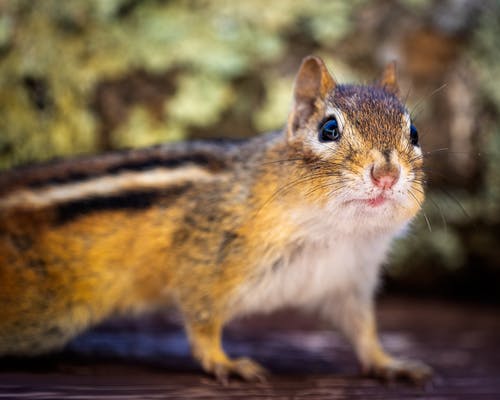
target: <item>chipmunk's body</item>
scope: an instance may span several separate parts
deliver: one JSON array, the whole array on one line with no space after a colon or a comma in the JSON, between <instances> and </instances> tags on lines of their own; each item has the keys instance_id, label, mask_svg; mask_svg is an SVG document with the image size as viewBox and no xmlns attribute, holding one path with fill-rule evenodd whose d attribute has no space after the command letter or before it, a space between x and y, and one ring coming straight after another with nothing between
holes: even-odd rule
<instances>
[{"instance_id":1,"label":"chipmunk's body","mask_svg":"<svg viewBox=\"0 0 500 400\"><path fill-rule=\"evenodd\" d=\"M377 339L371 302L380 266L394 237L416 215L423 199L420 149L409 140L409 115L394 93L393 70L388 69L380 86L336 86L319 59L309 57L303 64L295 87L295 104L286 130L241 142L199 142L162 146L16 170L0 175L0 355L32 355L59 348L79 332L113 314L177 305L182 313L195 355L205 369L224 379L231 372L249 379L261 377L261 369L248 359L228 360L220 345L222 325L232 317L252 312L271 311L287 304L316 310L341 328L353 344L364 368L378 375L402 374L418 379L429 372L421 365L398 362L382 352ZM325 119L332 121L325 136Z\"/></svg>"}]
</instances>

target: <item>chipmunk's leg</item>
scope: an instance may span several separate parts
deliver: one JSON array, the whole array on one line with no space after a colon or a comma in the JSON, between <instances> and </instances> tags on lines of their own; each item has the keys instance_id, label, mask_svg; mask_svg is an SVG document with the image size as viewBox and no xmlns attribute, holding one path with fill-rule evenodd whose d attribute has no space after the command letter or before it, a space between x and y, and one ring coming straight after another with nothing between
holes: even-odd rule
<instances>
[{"instance_id":1,"label":"chipmunk's leg","mask_svg":"<svg viewBox=\"0 0 500 400\"><path fill-rule=\"evenodd\" d=\"M211 315L207 312L202 311L200 315L186 319L186 328L191 345L194 357L199 361L205 371L214 375L218 381L223 384L227 384L230 375L236 375L247 381L253 381L264 382L266 373L265 369L250 359L244 358L230 359L225 353L221 345L222 333L223 319L217 316Z\"/></svg>"},{"instance_id":2,"label":"chipmunk's leg","mask_svg":"<svg viewBox=\"0 0 500 400\"><path fill-rule=\"evenodd\" d=\"M350 294L345 296L337 296L329 302L330 310L322 309L348 339L352 343L362 368L363 373L372 376L386 380L407 379L419 384L432 376L432 369L419 361L396 359L385 352L382 347L377 334L373 300Z\"/></svg>"}]
</instances>

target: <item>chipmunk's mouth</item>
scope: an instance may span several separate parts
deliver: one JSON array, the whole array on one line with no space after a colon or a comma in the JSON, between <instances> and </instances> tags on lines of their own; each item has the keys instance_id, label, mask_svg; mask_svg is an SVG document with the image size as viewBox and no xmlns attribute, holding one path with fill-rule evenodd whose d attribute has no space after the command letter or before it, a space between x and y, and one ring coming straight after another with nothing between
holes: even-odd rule
<instances>
[{"instance_id":1,"label":"chipmunk's mouth","mask_svg":"<svg viewBox=\"0 0 500 400\"><path fill-rule=\"evenodd\" d=\"M347 202L350 203L357 203L358 205L367 206L371 208L376 208L388 203L392 199L383 193L380 193L380 194L374 197L368 198L362 198L354 199Z\"/></svg>"},{"instance_id":2,"label":"chipmunk's mouth","mask_svg":"<svg viewBox=\"0 0 500 400\"><path fill-rule=\"evenodd\" d=\"M373 207L378 207L382 205L388 201L389 199L385 196L382 194L379 195L373 198L368 199L364 201L368 206Z\"/></svg>"}]
</instances>

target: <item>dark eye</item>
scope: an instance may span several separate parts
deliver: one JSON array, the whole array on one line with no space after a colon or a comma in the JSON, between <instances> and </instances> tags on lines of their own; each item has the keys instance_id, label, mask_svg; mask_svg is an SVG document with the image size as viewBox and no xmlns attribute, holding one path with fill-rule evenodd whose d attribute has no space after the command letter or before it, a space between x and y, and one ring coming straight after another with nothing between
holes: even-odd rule
<instances>
[{"instance_id":1,"label":"dark eye","mask_svg":"<svg viewBox=\"0 0 500 400\"><path fill-rule=\"evenodd\" d=\"M418 146L419 143L418 132L416 128L413 124L411 124L410 129L410 140L413 146Z\"/></svg>"},{"instance_id":2,"label":"dark eye","mask_svg":"<svg viewBox=\"0 0 500 400\"><path fill-rule=\"evenodd\" d=\"M330 117L320 125L319 134L320 141L324 142L331 141L337 141L340 137L340 133L337 121L335 117Z\"/></svg>"}]
</instances>

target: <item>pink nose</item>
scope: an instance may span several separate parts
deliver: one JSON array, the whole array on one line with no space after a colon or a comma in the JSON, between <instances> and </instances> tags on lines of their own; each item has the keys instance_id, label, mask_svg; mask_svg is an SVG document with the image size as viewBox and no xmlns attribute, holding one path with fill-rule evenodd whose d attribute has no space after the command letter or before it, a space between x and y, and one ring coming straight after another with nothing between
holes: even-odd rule
<instances>
[{"instance_id":1,"label":"pink nose","mask_svg":"<svg viewBox=\"0 0 500 400\"><path fill-rule=\"evenodd\" d=\"M371 177L373 184L382 189L390 189L395 185L399 178L400 173L399 172L399 168L377 168L373 167L371 171Z\"/></svg>"}]
</instances>

